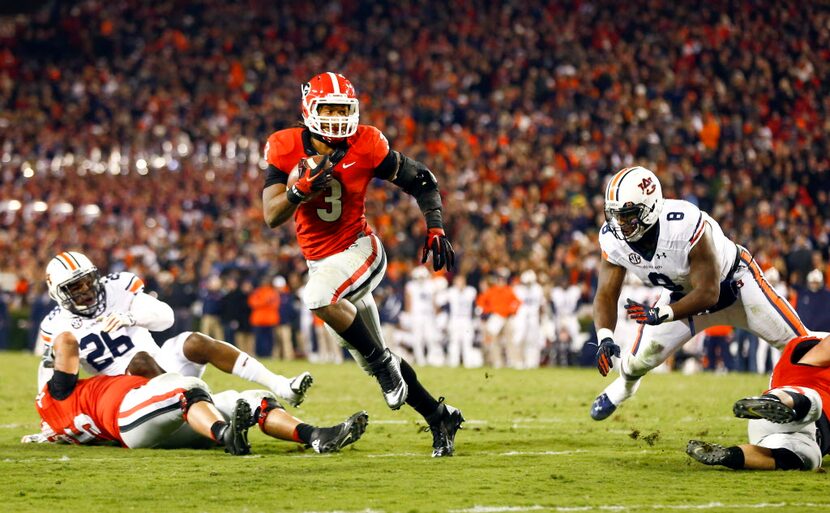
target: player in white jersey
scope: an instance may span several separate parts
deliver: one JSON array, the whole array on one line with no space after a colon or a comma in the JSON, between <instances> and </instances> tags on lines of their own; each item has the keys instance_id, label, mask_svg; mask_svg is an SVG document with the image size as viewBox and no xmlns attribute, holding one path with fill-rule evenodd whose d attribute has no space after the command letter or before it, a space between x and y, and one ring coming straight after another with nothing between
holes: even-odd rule
<instances>
[{"instance_id":1,"label":"player in white jersey","mask_svg":"<svg viewBox=\"0 0 830 513\"><path fill-rule=\"evenodd\" d=\"M61 252L47 264L46 279L50 295L59 305L41 323L39 337L44 349L44 357L39 370L39 389L51 376L50 364L51 342L62 333L71 333L79 342L81 365L90 374L116 375L131 374L151 378L166 372L175 372L187 376L201 377L208 362L223 371L266 386L278 396L295 406L302 402L312 382L311 374L305 372L292 379L273 374L254 358L230 345L196 332L184 332L168 340L159 349L149 332L165 330L173 325L173 312L169 305L143 292L144 284L140 278L129 272L114 273L101 277L97 269L85 255L75 252Z\"/></svg>"},{"instance_id":2,"label":"player in white jersey","mask_svg":"<svg viewBox=\"0 0 830 513\"><path fill-rule=\"evenodd\" d=\"M456 367L461 363L466 367L480 367L483 363L483 357L480 351L474 347L475 331L475 302L477 295L476 289L467 284L465 275L459 273L453 279L453 285L444 292L444 299L448 312L448 329L449 341L447 351L447 366Z\"/></svg>"},{"instance_id":3,"label":"player in white jersey","mask_svg":"<svg viewBox=\"0 0 830 513\"><path fill-rule=\"evenodd\" d=\"M582 294L582 288L578 285L568 283L567 276L561 275L556 279L557 283L550 292L550 299L553 309L555 324L555 339L559 348L557 356L560 362L567 362L567 352L579 352L583 344L579 343L580 339L580 326L577 312ZM567 333L567 338L562 334Z\"/></svg>"},{"instance_id":4,"label":"player in white jersey","mask_svg":"<svg viewBox=\"0 0 830 513\"><path fill-rule=\"evenodd\" d=\"M539 367L544 341L541 326L541 314L543 303L545 299L542 287L537 281L536 275L533 270L527 269L520 275L520 283L513 286L514 292L521 302L514 318L512 347L508 349L508 366L523 369Z\"/></svg>"},{"instance_id":5,"label":"player in white jersey","mask_svg":"<svg viewBox=\"0 0 830 513\"><path fill-rule=\"evenodd\" d=\"M412 348L414 358L417 365L441 365L444 359L442 350L439 344L436 322L437 313L436 309L435 286L426 267L420 266L413 269L410 280L405 284L405 309L408 315L410 334L409 338Z\"/></svg>"},{"instance_id":6,"label":"player in white jersey","mask_svg":"<svg viewBox=\"0 0 830 513\"><path fill-rule=\"evenodd\" d=\"M617 319L617 303L627 271L633 273L644 282L663 287L660 297L652 306L627 300L628 316L642 324L630 351L620 360L620 376L597 397L591 408L591 417L600 421L611 415L622 402L634 394L643 376L664 361L695 334L711 326L724 325L744 328L777 347L783 347L791 338L808 334L806 329L793 309L769 284L749 252L726 237L717 222L688 201L663 199L661 186L655 174L643 167L630 167L617 172L608 183L605 195L606 222L601 229L599 240L602 252L597 292L594 301L594 317L599 343L597 354L598 371L605 377L613 365L612 356L620 356L620 347L614 342L613 333Z\"/></svg>"}]
</instances>

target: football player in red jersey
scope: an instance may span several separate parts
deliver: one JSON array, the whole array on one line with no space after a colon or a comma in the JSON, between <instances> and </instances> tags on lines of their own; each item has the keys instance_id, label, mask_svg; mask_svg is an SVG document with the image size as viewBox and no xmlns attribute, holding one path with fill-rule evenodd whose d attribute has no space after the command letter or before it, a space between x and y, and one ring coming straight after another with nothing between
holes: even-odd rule
<instances>
[{"instance_id":1,"label":"football player in red jersey","mask_svg":"<svg viewBox=\"0 0 830 513\"><path fill-rule=\"evenodd\" d=\"M63 332L54 339L54 372L36 398L36 407L41 418L41 434L24 436L23 443L61 442L83 444L114 442L128 448L159 448L200 447L213 441L224 446L227 452L238 456L250 452L247 436L248 428L257 423L264 434L274 438L306 444L319 453L333 452L358 440L365 431L368 419L366 412L358 412L342 423L331 427L317 427L304 423L287 413L271 392L265 390L227 391L212 395L207 385L200 378L172 373L162 374L151 379L132 375L99 375L86 379L78 379L81 358L78 339L69 332Z\"/></svg>"},{"instance_id":2,"label":"football player in red jersey","mask_svg":"<svg viewBox=\"0 0 830 513\"><path fill-rule=\"evenodd\" d=\"M343 75L327 72L318 75L302 86L302 115L305 126L277 131L268 138L265 152L268 168L263 191L263 212L265 221L272 229L294 217L298 241L309 268L309 280L304 291L304 302L348 348L367 373L377 378L389 408L399 409L405 401L426 419L433 434L433 457L452 456L455 434L464 420L460 411L434 398L420 383L412 367L385 346L379 321L377 307L371 293L381 280L386 269L386 256L381 242L368 225L365 216L365 193L373 177L390 181L415 198L426 220L428 231L422 257L424 263L432 253L433 269L453 268L455 255L443 228L441 199L436 178L425 165L391 149L384 135L376 127L359 124L359 103L354 87ZM289 174L297 165L300 172L297 182L288 184ZM317 156L324 157L318 162L306 160Z\"/></svg>"},{"instance_id":3,"label":"football player in red jersey","mask_svg":"<svg viewBox=\"0 0 830 513\"><path fill-rule=\"evenodd\" d=\"M811 470L821 466L822 457L830 452L830 423L827 416L830 411L830 337L825 334L804 336L793 339L786 346L772 374L769 390L761 396L741 399L734 404L733 411L736 417L751 419L748 425L749 443L730 447L694 440L688 443L686 452L696 460L708 465L720 465L735 469L776 470Z\"/></svg>"},{"instance_id":4,"label":"football player in red jersey","mask_svg":"<svg viewBox=\"0 0 830 513\"><path fill-rule=\"evenodd\" d=\"M226 422L213 403L204 383L200 379L176 374L165 374L151 381L144 377L128 375L110 376L101 375L79 380L80 356L78 340L70 333L61 333L54 341L54 373L36 399L36 407L42 420L41 426L47 441L60 441L82 444L92 444L102 442L115 442L129 448L152 447L159 443L161 438L171 435L186 423L199 435L224 445L228 452L236 455L248 453L247 434L251 412L249 404L241 399L234 410L230 423Z\"/></svg>"}]
</instances>

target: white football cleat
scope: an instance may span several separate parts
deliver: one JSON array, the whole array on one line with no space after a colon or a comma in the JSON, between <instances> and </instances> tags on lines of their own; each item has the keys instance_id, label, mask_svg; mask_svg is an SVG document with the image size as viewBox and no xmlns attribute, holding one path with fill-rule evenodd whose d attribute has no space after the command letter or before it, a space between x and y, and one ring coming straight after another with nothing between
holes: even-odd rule
<instances>
[{"instance_id":1,"label":"white football cleat","mask_svg":"<svg viewBox=\"0 0 830 513\"><path fill-rule=\"evenodd\" d=\"M297 408L304 401L307 392L313 383L313 376L307 371L295 377L290 379L290 383L289 386L291 391L291 395L283 398L292 406Z\"/></svg>"}]
</instances>

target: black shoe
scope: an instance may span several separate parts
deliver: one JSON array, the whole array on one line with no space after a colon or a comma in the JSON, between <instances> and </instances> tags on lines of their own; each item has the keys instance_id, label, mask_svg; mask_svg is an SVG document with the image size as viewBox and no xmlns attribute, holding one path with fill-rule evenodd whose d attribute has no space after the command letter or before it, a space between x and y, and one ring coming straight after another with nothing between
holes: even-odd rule
<instances>
[{"instance_id":1,"label":"black shoe","mask_svg":"<svg viewBox=\"0 0 830 513\"><path fill-rule=\"evenodd\" d=\"M348 419L339 425L327 428L315 428L312 434L312 440L309 445L318 453L324 453L335 452L356 441L364 434L368 423L368 414L364 410L353 415Z\"/></svg>"},{"instance_id":2,"label":"black shoe","mask_svg":"<svg viewBox=\"0 0 830 513\"><path fill-rule=\"evenodd\" d=\"M796 413L794 409L784 404L777 398L766 396L759 397L750 397L738 400L733 407L733 412L736 417L750 419L764 419L774 423L781 424L792 422L796 419Z\"/></svg>"},{"instance_id":3,"label":"black shoe","mask_svg":"<svg viewBox=\"0 0 830 513\"><path fill-rule=\"evenodd\" d=\"M404 404L408 394L408 387L402 376L400 368L400 356L393 354L387 347L380 358L375 362L370 364L370 369L371 373L378 381L381 387L384 398L391 409L397 410Z\"/></svg>"},{"instance_id":4,"label":"black shoe","mask_svg":"<svg viewBox=\"0 0 830 513\"><path fill-rule=\"evenodd\" d=\"M718 444L705 442L696 440L690 440L687 445L686 452L689 456L701 463L708 465L723 465L729 455L728 449L723 446Z\"/></svg>"},{"instance_id":5,"label":"black shoe","mask_svg":"<svg viewBox=\"0 0 830 513\"><path fill-rule=\"evenodd\" d=\"M249 427L253 424L253 420L252 412L249 404L243 399L238 399L231 415L230 420L222 436L225 451L233 455L244 455L250 453L250 446L247 435Z\"/></svg>"},{"instance_id":6,"label":"black shoe","mask_svg":"<svg viewBox=\"0 0 830 513\"><path fill-rule=\"evenodd\" d=\"M443 410L439 419L433 423L430 423L429 429L433 435L433 450L432 457L445 457L452 456L454 452L454 438L457 431L461 429L461 425L465 420L460 410L443 403L444 399L443 397L439 399L440 406L438 407Z\"/></svg>"}]
</instances>

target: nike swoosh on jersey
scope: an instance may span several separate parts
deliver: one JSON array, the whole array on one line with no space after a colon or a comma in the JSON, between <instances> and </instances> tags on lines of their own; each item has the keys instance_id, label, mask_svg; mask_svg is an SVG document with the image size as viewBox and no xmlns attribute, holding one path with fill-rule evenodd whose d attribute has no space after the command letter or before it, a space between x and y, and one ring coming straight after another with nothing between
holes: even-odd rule
<instances>
[{"instance_id":1,"label":"nike swoosh on jersey","mask_svg":"<svg viewBox=\"0 0 830 513\"><path fill-rule=\"evenodd\" d=\"M356 163L354 161L347 164L343 164L343 169L349 168L350 167Z\"/></svg>"}]
</instances>

